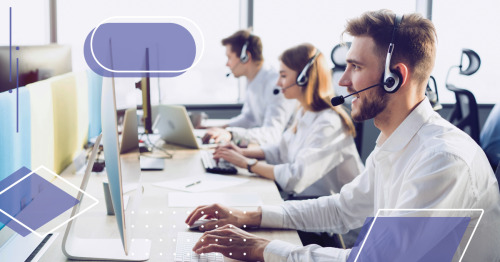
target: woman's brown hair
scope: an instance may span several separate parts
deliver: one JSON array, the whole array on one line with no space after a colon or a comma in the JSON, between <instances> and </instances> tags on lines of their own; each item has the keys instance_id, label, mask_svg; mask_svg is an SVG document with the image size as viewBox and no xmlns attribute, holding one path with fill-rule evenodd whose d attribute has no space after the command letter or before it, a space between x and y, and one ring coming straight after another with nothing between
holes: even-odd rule
<instances>
[{"instance_id":1,"label":"woman's brown hair","mask_svg":"<svg viewBox=\"0 0 500 262\"><path fill-rule=\"evenodd\" d=\"M330 108L337 112L341 118L345 130L354 137L356 133L354 125L350 117L344 109L338 106L336 107L332 106L330 102L331 98L335 96L332 84L332 79L331 72L322 53L320 52L307 72L308 80L307 85L302 88L302 92L305 98L305 109L316 112L321 111L325 109ZM280 57L280 60L289 68L295 71L299 74L303 69L312 57L316 54L317 50L313 45L306 43L291 48L284 51Z\"/></svg>"}]
</instances>

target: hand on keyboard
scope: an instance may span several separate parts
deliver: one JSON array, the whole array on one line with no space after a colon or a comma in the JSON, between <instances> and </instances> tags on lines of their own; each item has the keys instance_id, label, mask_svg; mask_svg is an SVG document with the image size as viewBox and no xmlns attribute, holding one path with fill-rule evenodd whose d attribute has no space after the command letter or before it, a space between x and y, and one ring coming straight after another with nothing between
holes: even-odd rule
<instances>
[{"instance_id":1,"label":"hand on keyboard","mask_svg":"<svg viewBox=\"0 0 500 262\"><path fill-rule=\"evenodd\" d=\"M243 151L242 148L241 148L232 142L228 143L224 143L217 146L216 150L220 149L221 148L231 149L235 151L241 155L243 155Z\"/></svg>"},{"instance_id":2,"label":"hand on keyboard","mask_svg":"<svg viewBox=\"0 0 500 262\"><path fill-rule=\"evenodd\" d=\"M229 142L231 139L231 134L226 130L222 128L215 127L209 128L202 138L203 143L208 143L210 139L214 139L215 143L225 142Z\"/></svg>"},{"instance_id":3,"label":"hand on keyboard","mask_svg":"<svg viewBox=\"0 0 500 262\"><path fill-rule=\"evenodd\" d=\"M234 208L230 208L223 206L219 204L214 204L206 206L199 206L186 218L185 223L191 226L197 221L202 218L209 219L218 219L207 223L203 225L203 227L200 226L199 230L202 231L210 230L221 227L228 224L231 224L238 227L246 228L259 226L261 221L261 211L242 211Z\"/></svg>"},{"instance_id":4,"label":"hand on keyboard","mask_svg":"<svg viewBox=\"0 0 500 262\"><path fill-rule=\"evenodd\" d=\"M237 174L237 170L235 166L228 162L221 159L217 163L214 159L212 153L206 150L201 150L200 152L203 165L206 171L210 173L223 174Z\"/></svg>"},{"instance_id":5,"label":"hand on keyboard","mask_svg":"<svg viewBox=\"0 0 500 262\"><path fill-rule=\"evenodd\" d=\"M193 250L198 254L204 254L214 252L222 253L224 256L239 260L252 261L264 261L263 253L265 248L269 243L269 240L256 236L234 226L230 225L226 225L217 229L206 232L201 236L199 241L194 245Z\"/></svg>"},{"instance_id":6,"label":"hand on keyboard","mask_svg":"<svg viewBox=\"0 0 500 262\"><path fill-rule=\"evenodd\" d=\"M229 148L225 146L222 146L217 148L213 154L214 159L224 160L231 163L236 166L242 168L246 168L247 162L248 159L236 150L233 149L229 147Z\"/></svg>"},{"instance_id":7,"label":"hand on keyboard","mask_svg":"<svg viewBox=\"0 0 500 262\"><path fill-rule=\"evenodd\" d=\"M192 251L194 245L199 239L202 235L202 233L178 232L177 236L175 258L174 262L189 262L193 261L200 262L223 262L223 257L221 253L196 254L196 253Z\"/></svg>"}]
</instances>

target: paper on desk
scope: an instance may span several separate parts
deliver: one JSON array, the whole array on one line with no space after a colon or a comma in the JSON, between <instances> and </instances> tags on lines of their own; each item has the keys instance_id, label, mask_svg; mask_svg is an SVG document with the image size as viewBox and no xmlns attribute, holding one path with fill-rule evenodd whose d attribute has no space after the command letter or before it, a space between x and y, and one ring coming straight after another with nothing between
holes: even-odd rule
<instances>
[{"instance_id":1,"label":"paper on desk","mask_svg":"<svg viewBox=\"0 0 500 262\"><path fill-rule=\"evenodd\" d=\"M161 182L155 183L153 185L161 187L183 191L192 192L198 192L214 190L234 186L245 183L249 180L245 178L240 178L220 175L210 174L209 173L198 176L192 176L184 178L173 180L169 180ZM186 186L191 184L196 183L194 185L186 187ZM198 183L195 182L201 181Z\"/></svg>"},{"instance_id":2,"label":"paper on desk","mask_svg":"<svg viewBox=\"0 0 500 262\"><path fill-rule=\"evenodd\" d=\"M207 205L211 204L216 203L222 204L226 206L247 207L256 207L262 205L262 201L259 195L255 193L196 193L174 192L170 192L168 195L168 207L196 207L200 205Z\"/></svg>"}]
</instances>

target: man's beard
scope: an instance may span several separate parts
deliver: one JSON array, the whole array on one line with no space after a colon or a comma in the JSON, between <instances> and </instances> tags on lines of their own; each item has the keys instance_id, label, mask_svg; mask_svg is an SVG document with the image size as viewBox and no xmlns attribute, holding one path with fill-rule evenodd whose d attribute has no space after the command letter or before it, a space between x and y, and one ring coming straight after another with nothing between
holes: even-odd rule
<instances>
[{"instance_id":1,"label":"man's beard","mask_svg":"<svg viewBox=\"0 0 500 262\"><path fill-rule=\"evenodd\" d=\"M359 110L359 114L352 116L353 120L357 122L362 122L366 120L374 118L376 116L386 108L388 100L388 95L385 91L381 85L380 87L375 89L376 91L373 96L365 96L363 103L360 103Z\"/></svg>"}]
</instances>

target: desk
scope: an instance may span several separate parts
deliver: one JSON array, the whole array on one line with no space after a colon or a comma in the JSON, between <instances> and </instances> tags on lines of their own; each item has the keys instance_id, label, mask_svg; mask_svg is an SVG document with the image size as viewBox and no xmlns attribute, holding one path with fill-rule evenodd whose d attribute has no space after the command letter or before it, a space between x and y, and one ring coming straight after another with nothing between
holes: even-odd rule
<instances>
[{"instance_id":1,"label":"desk","mask_svg":"<svg viewBox=\"0 0 500 262\"><path fill-rule=\"evenodd\" d=\"M172 159L165 160L165 170L142 172L142 182L144 189L140 209L136 211L132 218L134 222L133 238L146 238L152 241L150 261L173 261L176 244L173 240L179 231L188 231L187 226L184 222L191 209L187 208L170 208L167 204L168 192L173 192L173 190L153 186L152 183L184 177L197 174L204 173L200 155L198 150L190 150L177 147ZM99 204L78 218L76 226L76 232L80 237L107 238L120 238L114 216L107 216L102 186L102 182L107 176L103 173L91 175L86 192L99 199ZM223 189L223 192L233 193L240 192L253 192L260 195L264 204L273 205L278 205L283 202L273 181L261 178L249 176L246 170L240 169L240 176L249 178L249 182L230 188ZM280 239L294 244L302 245L296 230L264 230L256 229L249 231L267 239ZM59 231L59 236L44 255L41 261L67 261L61 250L61 246L65 227ZM74 175L74 169L71 165L60 175L75 185L79 186L83 175ZM239 209L248 210L256 210L248 207Z\"/></svg>"}]
</instances>

